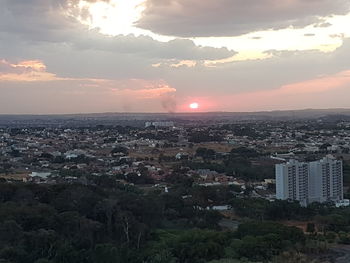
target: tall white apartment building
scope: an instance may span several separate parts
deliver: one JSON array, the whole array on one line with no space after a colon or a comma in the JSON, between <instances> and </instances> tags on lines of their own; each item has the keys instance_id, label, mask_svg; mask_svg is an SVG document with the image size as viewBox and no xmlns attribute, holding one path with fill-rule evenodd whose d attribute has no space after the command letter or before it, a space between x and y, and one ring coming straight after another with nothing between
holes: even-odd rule
<instances>
[{"instance_id":1,"label":"tall white apartment building","mask_svg":"<svg viewBox=\"0 0 350 263\"><path fill-rule=\"evenodd\" d=\"M310 203L315 202L321 202L319 203L330 201L338 202L343 200L343 176L342 161L338 160L331 156L327 156L321 160L308 163L291 160L286 163L275 165L276 173L276 198L284 200L295 200L299 201L301 205L305 206Z\"/></svg>"},{"instance_id":2,"label":"tall white apartment building","mask_svg":"<svg viewBox=\"0 0 350 263\"><path fill-rule=\"evenodd\" d=\"M303 162L299 162L295 160L290 160L289 162L282 164L277 164L275 168L276 170L276 198L284 200L296 200L300 202L300 204L306 206L308 202L308 179L309 175L308 164Z\"/></svg>"},{"instance_id":3,"label":"tall white apartment building","mask_svg":"<svg viewBox=\"0 0 350 263\"><path fill-rule=\"evenodd\" d=\"M321 202L332 201L336 202L342 200L343 200L343 172L342 161L338 160L331 156L327 156L321 160L309 163L309 202Z\"/></svg>"}]
</instances>

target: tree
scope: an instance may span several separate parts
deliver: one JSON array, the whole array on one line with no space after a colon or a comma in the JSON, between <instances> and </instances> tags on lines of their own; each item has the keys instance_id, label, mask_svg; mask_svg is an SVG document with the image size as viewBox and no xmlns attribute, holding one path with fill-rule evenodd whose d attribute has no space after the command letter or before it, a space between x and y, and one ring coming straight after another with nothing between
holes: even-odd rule
<instances>
[{"instance_id":1,"label":"tree","mask_svg":"<svg viewBox=\"0 0 350 263\"><path fill-rule=\"evenodd\" d=\"M116 155L120 154L127 155L128 153L128 149L122 146L116 146L116 147L112 149L111 153L112 155Z\"/></svg>"},{"instance_id":2,"label":"tree","mask_svg":"<svg viewBox=\"0 0 350 263\"><path fill-rule=\"evenodd\" d=\"M315 224L311 222L308 222L307 225L306 232L310 233L314 233L315 231Z\"/></svg>"},{"instance_id":3,"label":"tree","mask_svg":"<svg viewBox=\"0 0 350 263\"><path fill-rule=\"evenodd\" d=\"M163 250L158 253L152 256L152 258L146 263L175 263L177 262L177 258L168 250Z\"/></svg>"},{"instance_id":4,"label":"tree","mask_svg":"<svg viewBox=\"0 0 350 263\"><path fill-rule=\"evenodd\" d=\"M256 150L244 147L238 147L240 148L235 148L231 150L230 154L234 157L240 157L247 158L258 157L259 155L259 154Z\"/></svg>"},{"instance_id":5,"label":"tree","mask_svg":"<svg viewBox=\"0 0 350 263\"><path fill-rule=\"evenodd\" d=\"M214 159L216 154L216 152L214 150L202 147L198 147L196 151L196 155L201 157L206 160L209 159Z\"/></svg>"}]
</instances>

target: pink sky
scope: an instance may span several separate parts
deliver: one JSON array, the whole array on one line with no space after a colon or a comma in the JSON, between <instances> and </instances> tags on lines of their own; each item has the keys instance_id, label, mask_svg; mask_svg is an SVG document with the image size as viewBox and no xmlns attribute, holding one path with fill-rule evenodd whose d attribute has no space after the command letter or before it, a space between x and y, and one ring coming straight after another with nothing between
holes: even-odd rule
<instances>
[{"instance_id":1,"label":"pink sky","mask_svg":"<svg viewBox=\"0 0 350 263\"><path fill-rule=\"evenodd\" d=\"M56 4L51 1L32 0L28 1L5 1L0 12L0 114L47 113L128 112L244 111L320 108L350 108L350 30L344 26L350 23L350 3L346 0L295 1L285 0L276 1L266 0L247 1L235 0L219 0L212 4L196 0L136 0L127 4L118 0L99 0L87 1L77 0L73 1L63 0ZM190 109L189 105L194 102L199 103L199 109ZM115 17L115 5L126 10L117 10L120 17ZM133 8L131 3L141 3L143 8ZM109 34L109 29L121 30Z\"/></svg>"},{"instance_id":2,"label":"pink sky","mask_svg":"<svg viewBox=\"0 0 350 263\"><path fill-rule=\"evenodd\" d=\"M107 79L63 78L47 71L45 64L40 60L23 61L12 63L1 59L0 64L5 72L0 74L0 81L6 88L6 84L17 84L15 91L24 94L18 101L23 109L27 108L28 113L38 113L39 106L31 112L28 105L28 100L41 94L47 102L42 102L42 97L38 97L36 101L49 109L49 113L89 112L102 111L135 111L160 112L169 110L163 104L164 100L172 100L177 105L171 110L180 112L195 111L252 111L286 109L346 107L350 96L350 71L344 71L331 75L296 83L285 85L275 89L252 92L243 92L236 94L205 96L177 97L177 90L161 80L157 81L150 81L138 79L131 79L120 81ZM193 102L197 102L200 106L198 110L191 110L188 105ZM33 86L41 86L36 88L34 93L30 92ZM16 94L9 92L7 99ZM47 86L64 87L51 89Z\"/></svg>"}]
</instances>

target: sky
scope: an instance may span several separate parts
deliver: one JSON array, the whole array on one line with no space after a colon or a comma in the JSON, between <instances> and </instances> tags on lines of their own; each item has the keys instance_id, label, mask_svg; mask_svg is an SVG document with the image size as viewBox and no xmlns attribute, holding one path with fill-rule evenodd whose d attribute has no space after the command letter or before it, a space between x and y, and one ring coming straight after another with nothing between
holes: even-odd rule
<instances>
[{"instance_id":1,"label":"sky","mask_svg":"<svg viewBox=\"0 0 350 263\"><path fill-rule=\"evenodd\" d=\"M113 112L158 112L261 111L318 108L350 108L350 0L0 0L0 114L51 114Z\"/></svg>"}]
</instances>

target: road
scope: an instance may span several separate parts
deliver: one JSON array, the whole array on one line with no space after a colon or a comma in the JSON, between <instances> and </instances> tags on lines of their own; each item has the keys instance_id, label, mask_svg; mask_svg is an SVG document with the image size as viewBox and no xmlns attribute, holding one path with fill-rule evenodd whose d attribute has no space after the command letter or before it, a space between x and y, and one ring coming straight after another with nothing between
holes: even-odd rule
<instances>
[{"instance_id":1,"label":"road","mask_svg":"<svg viewBox=\"0 0 350 263\"><path fill-rule=\"evenodd\" d=\"M331 249L331 250L338 254L338 252L341 256L335 258L334 263L350 263L350 246L344 245L340 245L338 246Z\"/></svg>"}]
</instances>

